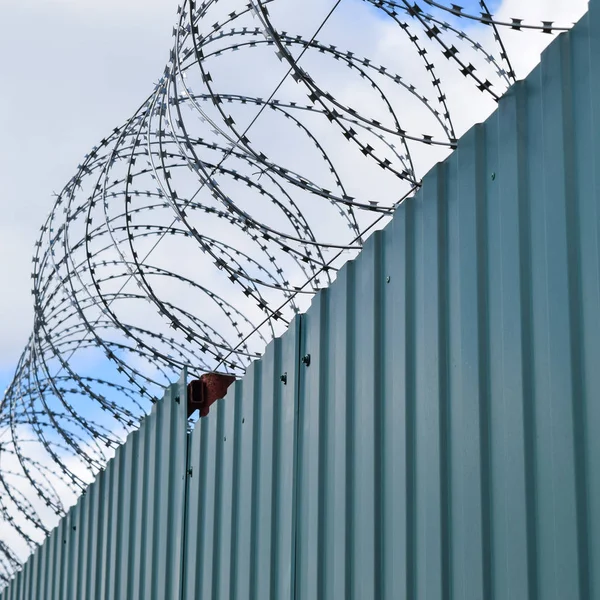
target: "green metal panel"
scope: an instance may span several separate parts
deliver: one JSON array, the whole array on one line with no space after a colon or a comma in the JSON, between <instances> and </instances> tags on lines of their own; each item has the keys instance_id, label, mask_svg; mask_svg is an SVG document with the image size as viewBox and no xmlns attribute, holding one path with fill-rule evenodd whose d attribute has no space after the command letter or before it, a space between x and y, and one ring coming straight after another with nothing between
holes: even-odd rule
<instances>
[{"instance_id":1,"label":"green metal panel","mask_svg":"<svg viewBox=\"0 0 600 600\"><path fill-rule=\"evenodd\" d=\"M318 296L303 320L302 354L311 354L311 363L302 373L300 395L297 598L596 598L599 592L600 544L599 425L600 283L598 159L600 90L596 59L600 58L600 8L593 2L588 16L549 47L536 70L502 99L496 114L464 135L455 154L428 174L419 193L399 207L392 224L369 240L358 259L344 268L330 289Z\"/></svg>"},{"instance_id":2,"label":"green metal panel","mask_svg":"<svg viewBox=\"0 0 600 600\"><path fill-rule=\"evenodd\" d=\"M1 596L12 600L119 600L179 598L181 586L181 547L183 536L183 513L186 460L185 448L187 420L185 372L179 382L168 388L163 399L155 405L139 430L130 435L124 445L117 449L115 456L25 565ZM146 570L142 568L141 552L148 548L149 563Z\"/></svg>"},{"instance_id":3,"label":"green metal panel","mask_svg":"<svg viewBox=\"0 0 600 600\"><path fill-rule=\"evenodd\" d=\"M184 574L183 599L205 598L292 598L293 581L294 523L293 509L297 381L300 318L285 335L269 345L263 358L252 365L243 380L237 382L230 388L226 397L211 408L210 415L199 422L189 437L189 471L186 510L186 543L184 555ZM280 380L283 373L287 373L287 382Z\"/></svg>"}]
</instances>

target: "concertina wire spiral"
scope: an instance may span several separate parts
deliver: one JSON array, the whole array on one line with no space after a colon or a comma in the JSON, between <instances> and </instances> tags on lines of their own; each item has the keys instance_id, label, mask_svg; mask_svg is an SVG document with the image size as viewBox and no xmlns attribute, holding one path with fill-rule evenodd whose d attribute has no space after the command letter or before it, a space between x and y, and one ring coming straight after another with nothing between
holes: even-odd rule
<instances>
[{"instance_id":1,"label":"concertina wire spiral","mask_svg":"<svg viewBox=\"0 0 600 600\"><path fill-rule=\"evenodd\" d=\"M128 432L137 426L166 383L185 366L192 375L221 371L239 376L272 338L282 333L315 292L331 283L338 268L355 255L370 232L388 221L396 206L418 189L423 165L456 145L453 111L461 105L450 95L463 87L442 84L442 67L494 102L516 79L501 36L504 31L530 31L552 34L567 28L494 17L482 0L476 12L443 1L373 0L303 1L299 19L284 18L290 4L276 0L189 0L179 9L169 61L153 92L134 115L93 147L54 202L53 210L43 225L33 260L34 327L0 407L0 511L4 529L0 541L0 581L8 583L26 555L47 535L52 520L65 514L66 499L80 494ZM362 55L373 43L327 27L337 12L344 18L375 19L398 43L398 59L389 64Z\"/></svg>"}]
</instances>

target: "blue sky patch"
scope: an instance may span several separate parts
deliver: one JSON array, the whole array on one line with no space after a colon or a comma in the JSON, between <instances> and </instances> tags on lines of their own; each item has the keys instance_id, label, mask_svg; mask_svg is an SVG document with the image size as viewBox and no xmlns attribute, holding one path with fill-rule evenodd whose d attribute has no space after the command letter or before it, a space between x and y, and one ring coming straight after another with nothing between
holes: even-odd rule
<instances>
[{"instance_id":1,"label":"blue sky patch","mask_svg":"<svg viewBox=\"0 0 600 600\"><path fill-rule=\"evenodd\" d=\"M451 2L448 0L435 0L440 4L449 7L453 4L461 6L466 14L475 15L480 16L481 10L479 0L454 0ZM420 0L420 4L423 10L435 16L441 20L456 23L457 19L450 13L427 4L424 0ZM498 10L503 0L487 0L487 9L493 14ZM366 3L372 11L378 13L383 18L387 18L384 12L380 9L370 4L369 0L355 0L355 2L359 2L364 6ZM478 26L474 21L465 19L463 28Z\"/></svg>"}]
</instances>

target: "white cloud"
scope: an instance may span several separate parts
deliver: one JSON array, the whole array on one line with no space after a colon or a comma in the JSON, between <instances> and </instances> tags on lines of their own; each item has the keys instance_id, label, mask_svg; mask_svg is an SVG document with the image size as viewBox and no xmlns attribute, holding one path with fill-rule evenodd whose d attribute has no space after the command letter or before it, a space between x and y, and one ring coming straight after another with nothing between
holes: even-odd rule
<instances>
[{"instance_id":1,"label":"white cloud","mask_svg":"<svg viewBox=\"0 0 600 600\"><path fill-rule=\"evenodd\" d=\"M52 191L59 192L89 148L128 117L150 92L153 83L161 74L171 45L171 33L176 14L177 0L109 2L33 0L3 1L0 23L0 55L5 91L0 97L0 127L3 142L0 155L0 371L14 364L30 333L32 321L32 305L30 293L31 258L40 227L52 205Z\"/></svg>"}]
</instances>

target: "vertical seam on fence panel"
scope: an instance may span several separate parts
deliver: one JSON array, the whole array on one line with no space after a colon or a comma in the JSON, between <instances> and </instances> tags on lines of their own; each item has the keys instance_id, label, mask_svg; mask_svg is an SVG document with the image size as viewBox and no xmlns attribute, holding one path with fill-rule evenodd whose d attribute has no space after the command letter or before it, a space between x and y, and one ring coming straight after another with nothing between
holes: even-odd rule
<instances>
[{"instance_id":1,"label":"vertical seam on fence panel","mask_svg":"<svg viewBox=\"0 0 600 600\"><path fill-rule=\"evenodd\" d=\"M374 272L372 293L374 298L373 333L373 345L375 352L373 359L374 427L374 536L374 551L375 573L374 590L376 598L385 598L385 538L386 534L384 523L385 507L384 503L385 493L384 463L385 459L385 430L383 422L384 411L383 406L385 343L386 339L385 330L382 324L385 313L385 295L383 291L385 249L383 232L375 232L373 236L374 240Z\"/></svg>"},{"instance_id":2,"label":"vertical seam on fence panel","mask_svg":"<svg viewBox=\"0 0 600 600\"><path fill-rule=\"evenodd\" d=\"M261 402L263 394L263 361L256 363L253 393L252 446L252 474L251 497L250 566L249 597L252 600L257 599L258 539L258 506L259 488L262 484L262 470L260 462L260 439L262 432L261 427L262 411Z\"/></svg>"},{"instance_id":3,"label":"vertical seam on fence panel","mask_svg":"<svg viewBox=\"0 0 600 600\"><path fill-rule=\"evenodd\" d=\"M531 600L536 600L538 596L537 531L536 511L537 497L537 478L535 468L535 436L534 402L535 384L533 373L534 348L532 327L533 319L532 283L530 275L532 271L531 203L527 189L529 185L529 172L526 159L527 147L527 101L525 83L520 81L515 86L517 132L516 141L517 158L516 163L520 168L517 177L518 201L519 212L518 217L519 271L519 300L521 308L520 316L522 369L523 377L523 419L525 463L525 499L526 505L528 594Z\"/></svg>"},{"instance_id":4,"label":"vertical seam on fence panel","mask_svg":"<svg viewBox=\"0 0 600 600\"><path fill-rule=\"evenodd\" d=\"M190 465L192 437L191 433L186 432L185 463L183 498L182 522L181 551L181 566L179 592L179 599L185 600L184 593L186 590L185 580L186 582L187 550L187 518L189 507L189 498L188 496L190 484ZM187 406L187 395L180 400Z\"/></svg>"},{"instance_id":5,"label":"vertical seam on fence panel","mask_svg":"<svg viewBox=\"0 0 600 600\"><path fill-rule=\"evenodd\" d=\"M326 573L327 530L326 523L326 479L330 458L327 451L327 441L326 437L329 430L329 418L328 409L329 399L327 385L328 372L325 363L329 354L330 337L329 324L330 296L329 290L325 289L321 293L319 308L318 365L318 470L317 478L318 484L318 497L317 520L318 524L317 573L317 590L318 598L326 598L327 581L330 574Z\"/></svg>"},{"instance_id":6,"label":"vertical seam on fence panel","mask_svg":"<svg viewBox=\"0 0 600 600\"><path fill-rule=\"evenodd\" d=\"M354 449L355 427L355 379L354 375L356 362L355 353L355 314L356 310L355 263L350 261L347 266L347 280L346 284L347 294L346 321L347 334L345 354L345 369L347 381L346 396L346 453L345 457L346 481L346 512L345 519L346 537L345 560L345 597L351 600L355 599L355 576L354 565L355 525L354 521L355 505Z\"/></svg>"},{"instance_id":7,"label":"vertical seam on fence panel","mask_svg":"<svg viewBox=\"0 0 600 600\"><path fill-rule=\"evenodd\" d=\"M297 316L297 334L295 364L294 368L295 374L295 394L294 398L295 408L294 438L293 449L293 461L292 522L293 526L292 535L292 558L291 583L290 588L291 600L297 597L297 583L298 529L298 513L297 509L299 489L298 481L299 453L300 413L301 381L300 358L304 344L304 315Z\"/></svg>"},{"instance_id":8,"label":"vertical seam on fence panel","mask_svg":"<svg viewBox=\"0 0 600 600\"><path fill-rule=\"evenodd\" d=\"M414 202L404 202L404 216L406 220L405 238L403 244L406 277L405 288L405 309L404 319L406 324L403 342L407 350L405 357L405 365L406 379L404 383L404 391L406 400L405 417L405 457L406 483L406 513L405 517L406 535L406 583L405 592L407 600L414 598L416 586L415 577L417 561L415 523L416 506L415 481L415 387L416 370L414 351L416 337L415 324L415 248L414 215L415 211Z\"/></svg>"},{"instance_id":9,"label":"vertical seam on fence panel","mask_svg":"<svg viewBox=\"0 0 600 600\"><path fill-rule=\"evenodd\" d=\"M450 413L449 370L449 283L448 218L447 175L448 167L446 162L437 167L437 250L438 324L438 333L440 361L439 366L440 394L439 400L440 420L439 425L440 447L440 497L442 501L441 512L442 583L445 596L450 599L452 586L451 554L452 542L451 449Z\"/></svg>"},{"instance_id":10,"label":"vertical seam on fence panel","mask_svg":"<svg viewBox=\"0 0 600 600\"><path fill-rule=\"evenodd\" d=\"M224 411L217 409L216 414L217 423L216 426L216 451L215 486L214 493L215 497L214 510L213 535L212 596L213 600L218 600L220 593L221 544L221 528L223 508L222 509L223 488L223 453L224 451L222 442L224 431Z\"/></svg>"},{"instance_id":11,"label":"vertical seam on fence panel","mask_svg":"<svg viewBox=\"0 0 600 600\"><path fill-rule=\"evenodd\" d=\"M480 465L481 494L482 562L482 583L486 598L492 599L494 593L493 576L493 518L493 496L491 490L491 437L492 433L490 423L490 349L489 326L490 317L488 293L489 247L486 233L489 214L489 199L484 184L482 175L485 171L487 145L483 125L476 127L475 134L476 166L475 171L475 186L477 199L475 220L476 224L477 256L476 266L477 278L477 317L479 321L477 329L477 344L479 357L478 374L479 389Z\"/></svg>"},{"instance_id":12,"label":"vertical seam on fence panel","mask_svg":"<svg viewBox=\"0 0 600 600\"><path fill-rule=\"evenodd\" d=\"M281 462L280 457L281 440L280 436L282 427L281 421L282 409L281 405L282 399L281 382L278 375L282 370L282 347L280 339L276 339L275 344L273 380L272 384L274 392L273 399L272 446L271 505L272 509L271 518L271 545L270 549L271 553L270 594L270 600L275 600L279 571L281 567L279 557L279 544L278 525L280 521L281 508L280 507L278 475Z\"/></svg>"},{"instance_id":13,"label":"vertical seam on fence panel","mask_svg":"<svg viewBox=\"0 0 600 600\"><path fill-rule=\"evenodd\" d=\"M580 194L575 164L575 144L573 68L572 45L570 39L574 34L568 33L562 45L560 72L564 82L561 99L563 116L562 120L564 147L566 212L567 252L567 273L569 289L568 301L569 305L572 381L574 450L579 562L578 569L581 598L590 598L590 573L589 508L587 494L587 481L586 430L584 420L586 396L585 383L585 362L583 358L583 313L581 273L582 265L579 246L581 237L580 228Z\"/></svg>"},{"instance_id":14,"label":"vertical seam on fence panel","mask_svg":"<svg viewBox=\"0 0 600 600\"><path fill-rule=\"evenodd\" d=\"M237 600L238 596L239 558L239 549L241 537L239 534L240 512L241 497L232 493L231 504L231 529L229 577L229 588L230 600ZM237 386L235 395L233 415L233 447L231 485L236 492L241 489L240 479L241 475L242 435L242 427L241 418L244 408L243 398L244 388ZM246 372L251 370L256 377L256 364L252 364ZM216 437L220 444L224 430ZM220 477L223 478L223 462L222 460ZM220 507L220 515L224 509ZM223 492L220 497L223 498Z\"/></svg>"}]
</instances>

